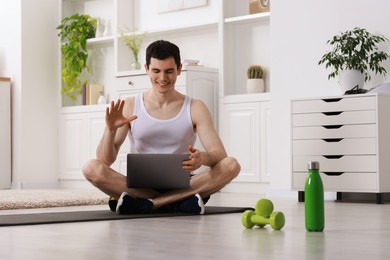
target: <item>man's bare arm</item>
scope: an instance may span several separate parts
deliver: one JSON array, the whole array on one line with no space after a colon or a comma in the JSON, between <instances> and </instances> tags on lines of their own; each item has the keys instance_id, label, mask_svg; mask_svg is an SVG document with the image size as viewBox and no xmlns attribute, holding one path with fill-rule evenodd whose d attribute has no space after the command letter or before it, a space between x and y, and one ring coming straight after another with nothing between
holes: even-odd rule
<instances>
[{"instance_id":1,"label":"man's bare arm","mask_svg":"<svg viewBox=\"0 0 390 260\"><path fill-rule=\"evenodd\" d=\"M203 165L207 166L212 167L224 158L227 157L227 154L224 147L222 142L215 128L211 115L206 106L203 102L199 100L193 99L191 105L191 113L192 119L200 140L205 150L206 151L201 151L191 146L189 147L190 159L187 163L184 164L186 170L191 171L195 170Z\"/></svg>"},{"instance_id":2,"label":"man's bare arm","mask_svg":"<svg viewBox=\"0 0 390 260\"><path fill-rule=\"evenodd\" d=\"M106 110L106 127L102 138L98 146L96 155L98 160L105 164L109 166L116 160L118 152L126 137L128 132L129 124L132 120L136 119L136 116L125 117L123 114L123 109L125 105L125 100L118 100L115 104L113 100L110 105Z\"/></svg>"}]
</instances>

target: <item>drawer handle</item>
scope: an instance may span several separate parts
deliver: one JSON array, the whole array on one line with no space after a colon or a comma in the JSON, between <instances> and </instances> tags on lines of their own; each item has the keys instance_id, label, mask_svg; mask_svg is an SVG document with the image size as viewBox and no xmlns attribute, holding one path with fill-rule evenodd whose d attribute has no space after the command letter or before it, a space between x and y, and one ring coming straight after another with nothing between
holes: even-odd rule
<instances>
[{"instance_id":1,"label":"drawer handle","mask_svg":"<svg viewBox=\"0 0 390 260\"><path fill-rule=\"evenodd\" d=\"M321 99L325 102L338 102L343 99L341 98L330 98L328 99Z\"/></svg>"},{"instance_id":2,"label":"drawer handle","mask_svg":"<svg viewBox=\"0 0 390 260\"><path fill-rule=\"evenodd\" d=\"M344 112L340 111L336 111L334 112L322 112L324 115L329 116L334 116L339 115Z\"/></svg>"},{"instance_id":3,"label":"drawer handle","mask_svg":"<svg viewBox=\"0 0 390 260\"><path fill-rule=\"evenodd\" d=\"M344 125L329 125L325 126L321 126L327 129L338 129L342 127Z\"/></svg>"},{"instance_id":4,"label":"drawer handle","mask_svg":"<svg viewBox=\"0 0 390 260\"><path fill-rule=\"evenodd\" d=\"M323 141L328 142L341 142L339 141L343 140L343 138L330 138L326 139L322 139Z\"/></svg>"},{"instance_id":5,"label":"drawer handle","mask_svg":"<svg viewBox=\"0 0 390 260\"><path fill-rule=\"evenodd\" d=\"M325 157L327 159L339 159L343 157L345 155L323 155L323 157Z\"/></svg>"},{"instance_id":6,"label":"drawer handle","mask_svg":"<svg viewBox=\"0 0 390 260\"><path fill-rule=\"evenodd\" d=\"M343 172L323 172L325 175L330 176L339 176L345 173Z\"/></svg>"},{"instance_id":7,"label":"drawer handle","mask_svg":"<svg viewBox=\"0 0 390 260\"><path fill-rule=\"evenodd\" d=\"M134 86L134 84L130 79L128 82L129 87L130 86Z\"/></svg>"}]
</instances>

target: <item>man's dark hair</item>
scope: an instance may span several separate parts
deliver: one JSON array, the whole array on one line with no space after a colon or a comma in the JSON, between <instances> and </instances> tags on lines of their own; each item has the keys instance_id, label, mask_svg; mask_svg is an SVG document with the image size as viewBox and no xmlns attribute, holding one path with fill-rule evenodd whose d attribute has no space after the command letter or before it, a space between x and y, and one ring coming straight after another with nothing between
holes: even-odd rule
<instances>
[{"instance_id":1,"label":"man's dark hair","mask_svg":"<svg viewBox=\"0 0 390 260\"><path fill-rule=\"evenodd\" d=\"M181 64L180 51L178 47L174 44L168 41L163 40L159 40L152 43L147 47L146 52L146 64L148 69L151 61L151 57L159 60L164 60L170 57L173 57L177 66L177 68L179 68Z\"/></svg>"}]
</instances>

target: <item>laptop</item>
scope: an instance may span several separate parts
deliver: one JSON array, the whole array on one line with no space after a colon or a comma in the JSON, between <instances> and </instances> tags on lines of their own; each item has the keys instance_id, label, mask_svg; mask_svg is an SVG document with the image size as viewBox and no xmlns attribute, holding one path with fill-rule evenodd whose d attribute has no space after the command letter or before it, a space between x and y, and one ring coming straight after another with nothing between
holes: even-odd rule
<instances>
[{"instance_id":1,"label":"laptop","mask_svg":"<svg viewBox=\"0 0 390 260\"><path fill-rule=\"evenodd\" d=\"M127 188L141 188L164 189L177 189L188 188L190 185L190 179L191 175L190 172L186 172L182 167L182 162L188 159L189 155L187 154L147 154L131 153L127 155Z\"/></svg>"}]
</instances>

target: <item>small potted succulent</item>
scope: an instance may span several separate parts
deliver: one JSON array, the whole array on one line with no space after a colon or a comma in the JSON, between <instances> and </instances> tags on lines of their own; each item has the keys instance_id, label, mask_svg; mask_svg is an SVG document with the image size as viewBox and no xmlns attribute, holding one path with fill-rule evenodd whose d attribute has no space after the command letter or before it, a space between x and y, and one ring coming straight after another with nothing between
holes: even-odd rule
<instances>
[{"instance_id":1,"label":"small potted succulent","mask_svg":"<svg viewBox=\"0 0 390 260\"><path fill-rule=\"evenodd\" d=\"M264 92L265 88L264 89L263 71L262 67L259 65L255 64L248 66L247 73L247 92L250 93L255 93Z\"/></svg>"},{"instance_id":2,"label":"small potted succulent","mask_svg":"<svg viewBox=\"0 0 390 260\"><path fill-rule=\"evenodd\" d=\"M330 51L325 53L320 60L318 65L324 64L326 68L331 68L332 70L328 77L328 79L339 77L339 81L340 85L343 90L349 90L358 86L359 90L363 88L365 82L368 82L371 78L370 72L374 72L376 74L381 74L385 76L387 72L382 63L390 57L388 53L378 50L378 45L382 43L389 43L388 39L381 35L375 35L370 33L365 29L356 27L352 30L343 32L334 36L326 42L334 48Z\"/></svg>"}]
</instances>

